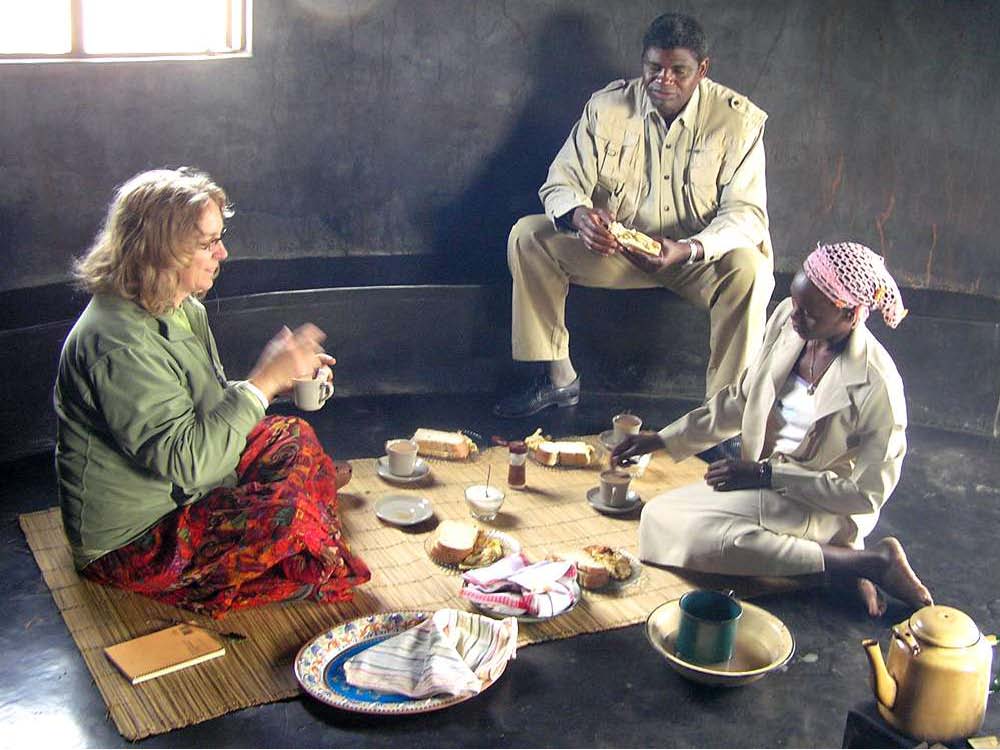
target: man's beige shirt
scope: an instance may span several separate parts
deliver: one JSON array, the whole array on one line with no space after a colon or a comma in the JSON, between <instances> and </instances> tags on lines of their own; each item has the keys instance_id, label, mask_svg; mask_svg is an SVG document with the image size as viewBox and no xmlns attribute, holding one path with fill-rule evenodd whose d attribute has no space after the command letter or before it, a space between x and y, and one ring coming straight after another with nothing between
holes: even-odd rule
<instances>
[{"instance_id":1,"label":"man's beige shirt","mask_svg":"<svg viewBox=\"0 0 1000 750\"><path fill-rule=\"evenodd\" d=\"M694 238L702 242L707 263L736 247L757 248L767 257L772 255L768 224L763 137L766 114L743 96L706 78L702 81L683 110L668 128L647 96L640 79L616 81L594 94L550 167L547 180L538 193L552 222L578 206L605 208L621 222L641 231L674 239Z\"/></svg>"}]
</instances>

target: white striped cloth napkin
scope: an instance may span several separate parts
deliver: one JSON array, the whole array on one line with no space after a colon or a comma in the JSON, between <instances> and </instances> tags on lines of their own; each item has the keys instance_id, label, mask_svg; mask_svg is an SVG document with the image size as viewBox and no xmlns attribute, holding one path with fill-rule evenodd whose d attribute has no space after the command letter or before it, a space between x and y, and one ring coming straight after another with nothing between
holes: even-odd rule
<instances>
[{"instance_id":1,"label":"white striped cloth napkin","mask_svg":"<svg viewBox=\"0 0 1000 750\"><path fill-rule=\"evenodd\" d=\"M576 567L569 561L546 561L530 564L523 553L517 553L506 557L485 568L471 570L463 574L464 585L459 595L477 604L484 605L494 612L505 615L530 615L536 617L551 617L568 609L576 602L572 585L576 577Z\"/></svg>"},{"instance_id":2,"label":"white striped cloth napkin","mask_svg":"<svg viewBox=\"0 0 1000 750\"><path fill-rule=\"evenodd\" d=\"M348 683L357 687L421 698L437 695L476 695L501 674L507 662L516 656L517 622L514 618L498 620L454 609L442 609L421 624L369 648L345 662L344 669Z\"/></svg>"}]
</instances>

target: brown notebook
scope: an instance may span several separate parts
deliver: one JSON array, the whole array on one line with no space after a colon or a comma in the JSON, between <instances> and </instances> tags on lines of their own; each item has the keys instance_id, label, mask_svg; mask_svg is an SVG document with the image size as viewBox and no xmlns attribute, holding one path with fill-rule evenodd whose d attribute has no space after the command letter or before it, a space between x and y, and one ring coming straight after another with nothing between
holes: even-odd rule
<instances>
[{"instance_id":1,"label":"brown notebook","mask_svg":"<svg viewBox=\"0 0 1000 750\"><path fill-rule=\"evenodd\" d=\"M132 683L136 684L225 654L225 649L210 632L198 627L186 624L180 624L151 634L126 641L104 649L107 656Z\"/></svg>"}]
</instances>

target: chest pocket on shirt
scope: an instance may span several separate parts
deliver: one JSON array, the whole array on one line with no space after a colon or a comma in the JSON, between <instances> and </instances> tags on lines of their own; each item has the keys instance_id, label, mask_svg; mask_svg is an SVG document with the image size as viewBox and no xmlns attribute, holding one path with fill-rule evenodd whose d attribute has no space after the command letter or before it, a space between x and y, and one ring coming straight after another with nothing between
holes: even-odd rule
<instances>
[{"instance_id":1,"label":"chest pocket on shirt","mask_svg":"<svg viewBox=\"0 0 1000 750\"><path fill-rule=\"evenodd\" d=\"M718 208L719 192L719 183L725 152L721 146L712 144L694 148L690 151L684 182L685 197L688 202L688 209L697 220L707 224L714 216Z\"/></svg>"},{"instance_id":2,"label":"chest pocket on shirt","mask_svg":"<svg viewBox=\"0 0 1000 750\"><path fill-rule=\"evenodd\" d=\"M593 195L595 206L605 207L614 215L632 205L641 187L641 175L637 164L640 138L637 132L618 129L602 129L595 134L595 144L597 148L598 164L597 184Z\"/></svg>"},{"instance_id":3,"label":"chest pocket on shirt","mask_svg":"<svg viewBox=\"0 0 1000 750\"><path fill-rule=\"evenodd\" d=\"M639 134L632 131L601 129L595 134L595 138L598 154L598 180L606 188L620 189L621 185L631 177L634 171L639 142Z\"/></svg>"}]
</instances>

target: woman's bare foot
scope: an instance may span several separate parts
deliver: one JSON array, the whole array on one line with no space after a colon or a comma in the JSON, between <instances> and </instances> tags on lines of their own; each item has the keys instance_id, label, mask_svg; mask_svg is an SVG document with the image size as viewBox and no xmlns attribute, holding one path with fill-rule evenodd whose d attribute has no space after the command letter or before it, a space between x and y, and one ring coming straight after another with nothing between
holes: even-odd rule
<instances>
[{"instance_id":1,"label":"woman's bare foot","mask_svg":"<svg viewBox=\"0 0 1000 750\"><path fill-rule=\"evenodd\" d=\"M921 582L909 564L901 544L895 537L887 537L874 544L871 550L885 560L886 566L876 578L876 582L891 595L912 606L919 607L933 604L933 600L929 591Z\"/></svg>"},{"instance_id":2,"label":"woman's bare foot","mask_svg":"<svg viewBox=\"0 0 1000 750\"><path fill-rule=\"evenodd\" d=\"M352 468L350 463L346 462L334 462L335 474L335 483L338 490L342 488L348 484L352 477Z\"/></svg>"},{"instance_id":3,"label":"woman's bare foot","mask_svg":"<svg viewBox=\"0 0 1000 750\"><path fill-rule=\"evenodd\" d=\"M880 594L872 581L866 578L857 578L856 581L857 592L863 603L870 617L874 618L881 617L885 612L887 608L887 604L884 598Z\"/></svg>"}]
</instances>

